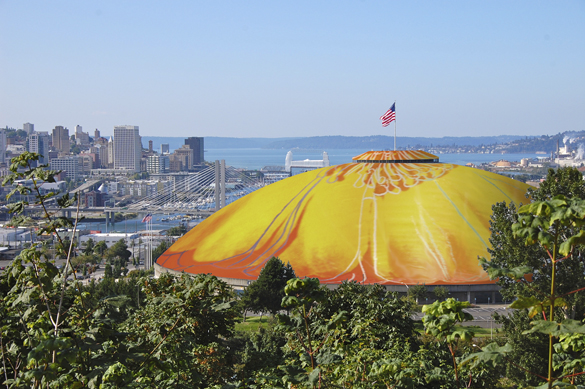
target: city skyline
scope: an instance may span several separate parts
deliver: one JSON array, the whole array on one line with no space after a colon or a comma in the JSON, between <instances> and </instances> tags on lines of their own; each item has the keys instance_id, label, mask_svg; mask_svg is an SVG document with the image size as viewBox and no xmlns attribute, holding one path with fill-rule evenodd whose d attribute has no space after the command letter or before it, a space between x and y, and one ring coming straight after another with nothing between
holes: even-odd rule
<instances>
[{"instance_id":1,"label":"city skyline","mask_svg":"<svg viewBox=\"0 0 585 389\"><path fill-rule=\"evenodd\" d=\"M548 2L391 2L365 1L272 3L261 1L242 3L232 1L207 3L178 1L168 4L149 2L30 2L0 2L0 18L6 31L13 31L0 37L0 125L17 128L31 122L37 131L50 131L57 125L73 130L79 124L91 134L97 127L105 137L113 133L113 127L130 123L140 126L142 138L167 135L179 137L302 137L318 135L391 135L393 128L382 128L379 117L396 101L398 136L430 137L500 135L538 135L585 130L585 71L585 5L582 1Z\"/></svg>"}]
</instances>

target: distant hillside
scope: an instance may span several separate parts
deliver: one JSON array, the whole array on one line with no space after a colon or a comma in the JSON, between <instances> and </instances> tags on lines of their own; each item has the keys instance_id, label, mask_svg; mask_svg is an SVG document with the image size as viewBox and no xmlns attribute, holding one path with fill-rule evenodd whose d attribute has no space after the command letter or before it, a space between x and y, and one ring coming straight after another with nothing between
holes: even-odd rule
<instances>
[{"instance_id":1,"label":"distant hillside","mask_svg":"<svg viewBox=\"0 0 585 389\"><path fill-rule=\"evenodd\" d=\"M530 153L541 151L548 153L557 149L557 141L562 146L565 139L571 139L574 149L585 142L585 132L567 132L554 135L530 136L507 135L475 137L443 137L439 138L421 137L397 137L397 148L408 149L451 148L451 146L468 147L463 151L451 151L455 152L485 152L484 146L492 145L489 149L495 149L499 152L510 153ZM394 149L394 138L390 136L379 136L352 137L346 136L323 136L299 138L244 138L222 137L205 137L205 149L287 149L314 149L318 150L331 149L360 149L364 150L375 149ZM181 147L184 143L185 137L156 137L142 136L143 147L148 147L148 140L153 140L154 150L160 150L160 143L168 143L171 151Z\"/></svg>"},{"instance_id":2,"label":"distant hillside","mask_svg":"<svg viewBox=\"0 0 585 389\"><path fill-rule=\"evenodd\" d=\"M291 149L295 148L308 149L390 149L394 148L394 138L390 136L383 136L378 136L351 137L343 136L323 136L273 141L264 146L264 148L273 149ZM506 143L517 140L527 138L523 136L505 135L499 136L473 137L449 137L435 138L413 137L397 137L397 148L408 148L457 145L458 146L475 146Z\"/></svg>"}]
</instances>

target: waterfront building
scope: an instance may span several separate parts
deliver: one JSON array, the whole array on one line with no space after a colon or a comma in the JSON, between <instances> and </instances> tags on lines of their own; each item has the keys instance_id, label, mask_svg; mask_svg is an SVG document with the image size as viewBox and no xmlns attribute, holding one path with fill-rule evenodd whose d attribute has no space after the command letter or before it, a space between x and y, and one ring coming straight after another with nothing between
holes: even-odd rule
<instances>
[{"instance_id":1,"label":"waterfront building","mask_svg":"<svg viewBox=\"0 0 585 389\"><path fill-rule=\"evenodd\" d=\"M260 171L263 175L264 184L267 185L280 181L287 178L291 176L290 172L286 172L284 166L264 166Z\"/></svg>"},{"instance_id":2,"label":"waterfront building","mask_svg":"<svg viewBox=\"0 0 585 389\"><path fill-rule=\"evenodd\" d=\"M204 137L188 137L185 141L185 145L186 145L193 150L193 159L192 161L193 165L201 165L204 161ZM193 168L189 165L189 169Z\"/></svg>"},{"instance_id":3,"label":"waterfront building","mask_svg":"<svg viewBox=\"0 0 585 389\"><path fill-rule=\"evenodd\" d=\"M169 154L169 145L168 143L165 143L161 144L161 154Z\"/></svg>"},{"instance_id":4,"label":"waterfront building","mask_svg":"<svg viewBox=\"0 0 585 389\"><path fill-rule=\"evenodd\" d=\"M100 207L104 206L104 199L108 196L98 191L91 191L84 194L85 206L88 207Z\"/></svg>"},{"instance_id":5,"label":"waterfront building","mask_svg":"<svg viewBox=\"0 0 585 389\"><path fill-rule=\"evenodd\" d=\"M142 145L138 126L127 126L118 126L114 127L114 131L113 146L114 156L113 160L114 164L114 169L123 169L135 172L140 172L140 162L142 154Z\"/></svg>"},{"instance_id":6,"label":"waterfront building","mask_svg":"<svg viewBox=\"0 0 585 389\"><path fill-rule=\"evenodd\" d=\"M129 180L119 184L118 188L124 196L130 196L138 198L148 197L154 195L160 191L162 191L170 186L170 184L168 181L144 180Z\"/></svg>"},{"instance_id":7,"label":"waterfront building","mask_svg":"<svg viewBox=\"0 0 585 389\"><path fill-rule=\"evenodd\" d=\"M194 150L188 145L182 145L181 148L177 149L171 154L170 159L174 163L173 167L179 170L172 170L175 171L187 171L193 169L193 160Z\"/></svg>"},{"instance_id":8,"label":"waterfront building","mask_svg":"<svg viewBox=\"0 0 585 389\"><path fill-rule=\"evenodd\" d=\"M292 172L292 168L298 168L304 171L325 167L330 166L329 158L327 152L323 152L323 160L308 160L308 159L296 161L293 160L293 154L290 150L285 157L285 171Z\"/></svg>"},{"instance_id":9,"label":"waterfront building","mask_svg":"<svg viewBox=\"0 0 585 389\"><path fill-rule=\"evenodd\" d=\"M139 233L90 233L92 234L83 235L78 238L81 244L87 243L90 238L93 242L97 242L104 241L109 248L120 240L124 240L126 244L130 247L133 241L138 241L141 236Z\"/></svg>"}]
</instances>

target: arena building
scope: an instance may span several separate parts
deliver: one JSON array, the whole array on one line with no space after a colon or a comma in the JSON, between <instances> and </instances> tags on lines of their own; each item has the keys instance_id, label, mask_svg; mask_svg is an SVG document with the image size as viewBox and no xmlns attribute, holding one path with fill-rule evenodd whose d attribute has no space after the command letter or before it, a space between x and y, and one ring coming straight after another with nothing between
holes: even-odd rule
<instances>
[{"instance_id":1,"label":"arena building","mask_svg":"<svg viewBox=\"0 0 585 389\"><path fill-rule=\"evenodd\" d=\"M387 285L388 289L405 293L410 285L425 284L430 287L445 284L453 297L479 303L500 300L497 287L478 264L477 256L488 256L490 218L492 205L499 201L527 203L525 195L528 185L490 172L453 164L440 163L437 156L421 151L371 151L353 158L354 162L306 172L269 185L223 208L197 226L171 246L156 262L155 272L211 273L240 289L255 280L265 263L273 256L290 263L299 277L318 277L323 284L336 285L346 280Z\"/></svg>"}]
</instances>

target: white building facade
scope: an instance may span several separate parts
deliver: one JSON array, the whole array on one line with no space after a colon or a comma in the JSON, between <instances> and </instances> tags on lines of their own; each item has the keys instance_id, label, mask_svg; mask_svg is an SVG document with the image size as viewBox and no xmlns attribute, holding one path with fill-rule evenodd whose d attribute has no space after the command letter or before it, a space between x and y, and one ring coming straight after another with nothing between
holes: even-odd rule
<instances>
[{"instance_id":1,"label":"white building facade","mask_svg":"<svg viewBox=\"0 0 585 389\"><path fill-rule=\"evenodd\" d=\"M123 169L138 172L140 171L140 162L142 154L142 145L138 126L114 126L114 169Z\"/></svg>"}]
</instances>

